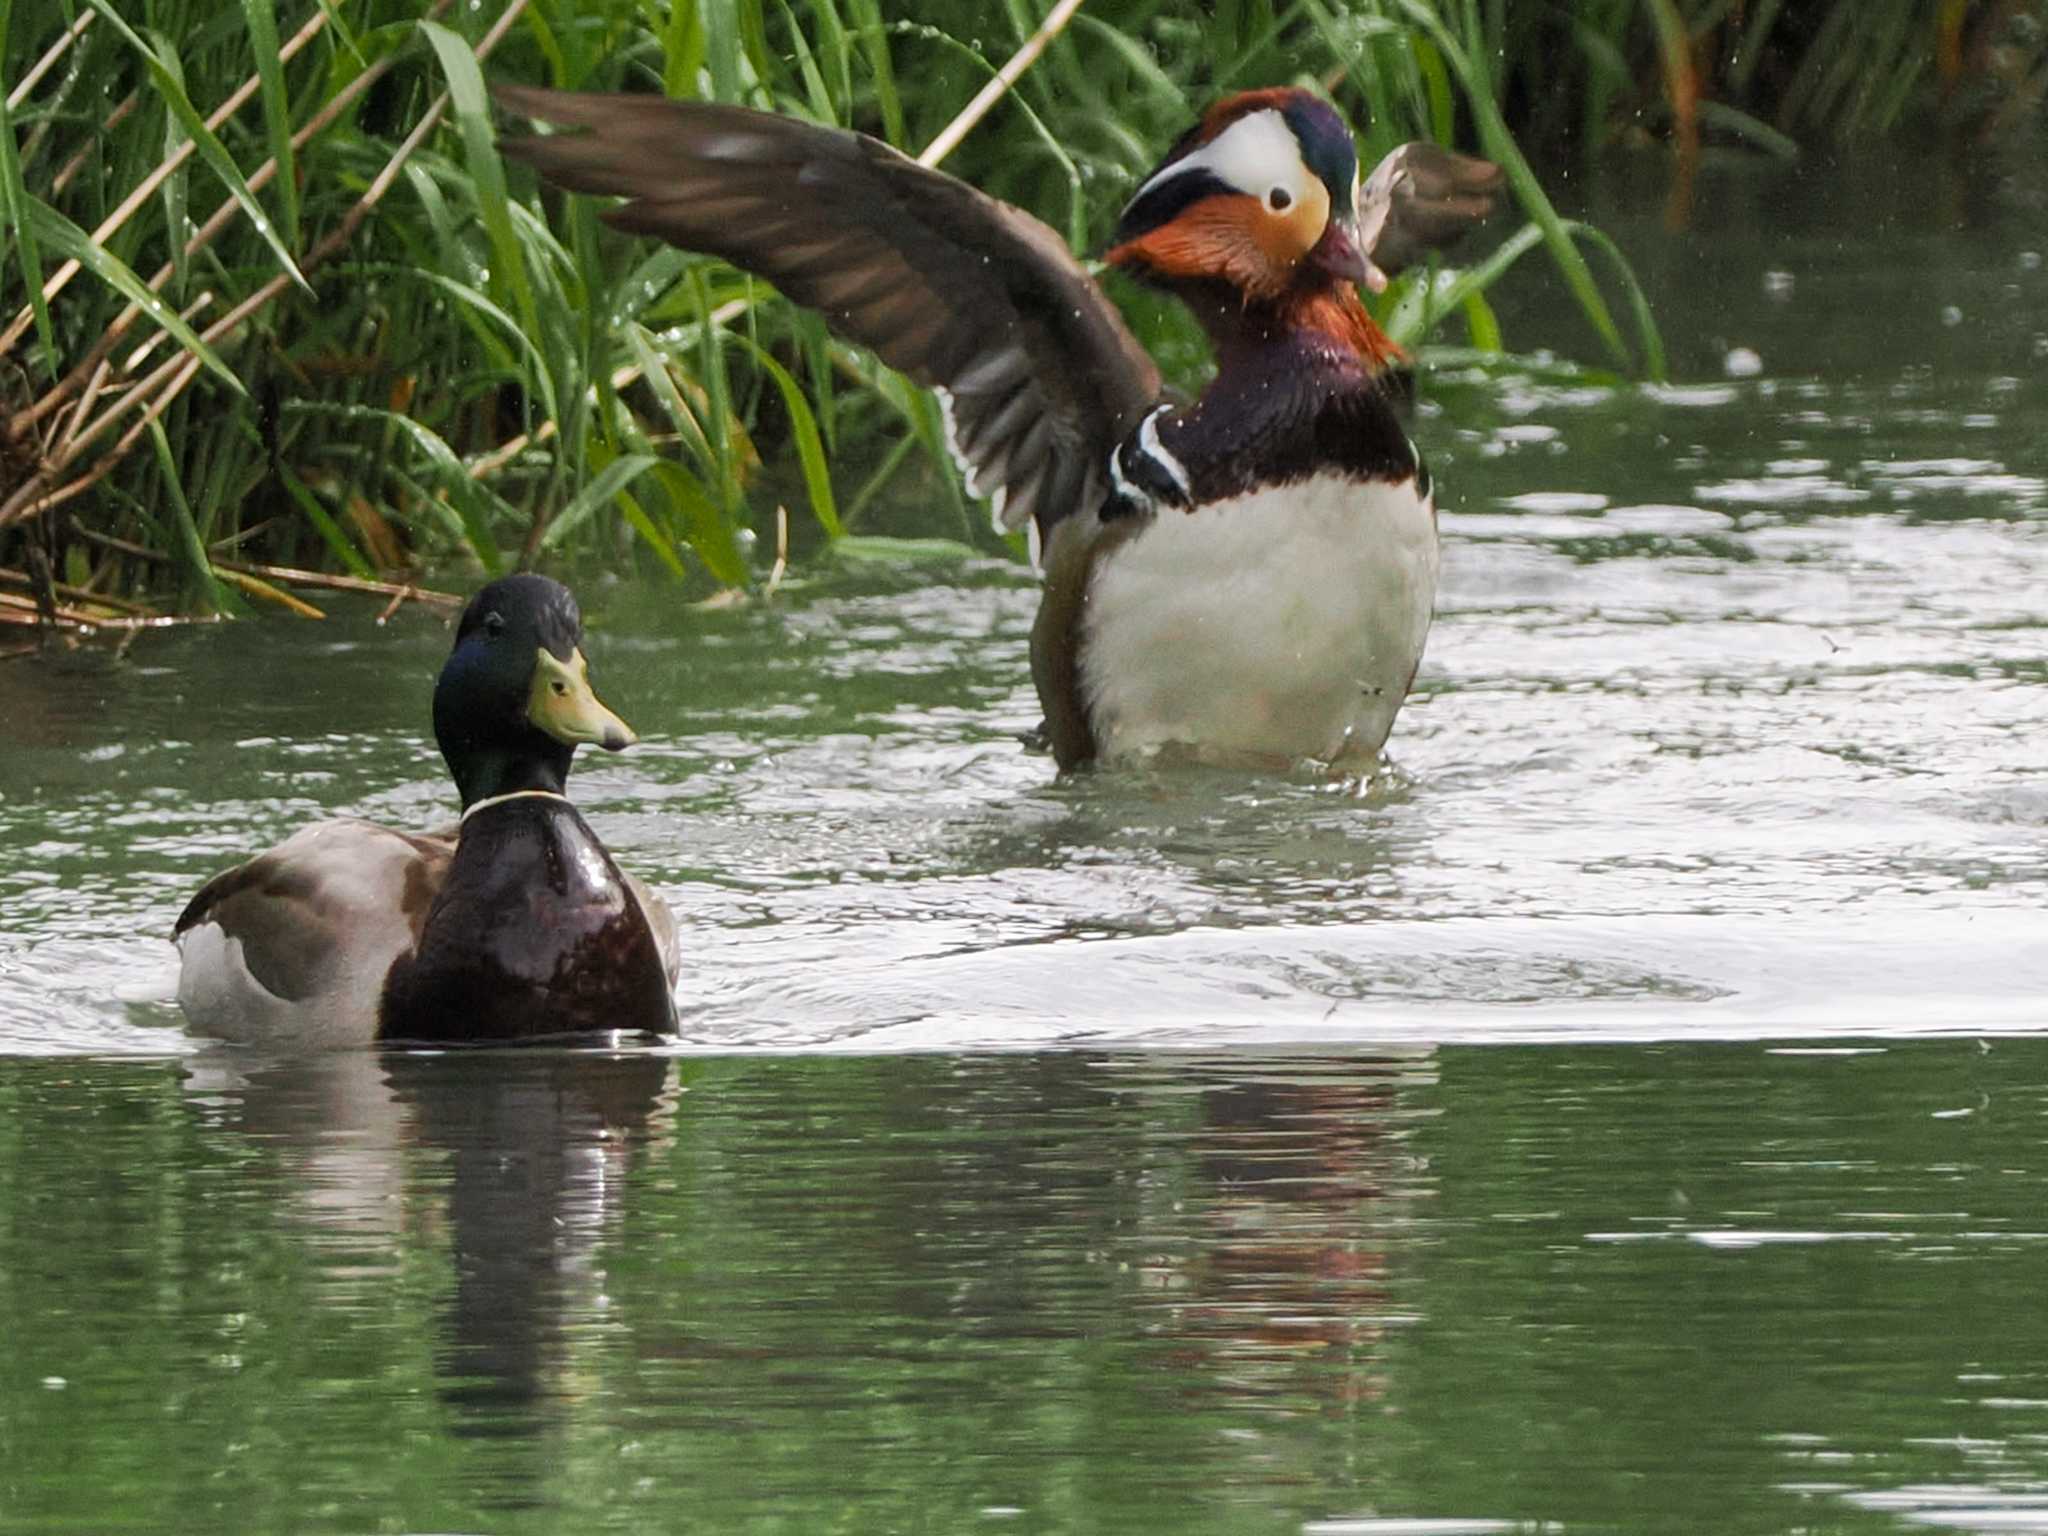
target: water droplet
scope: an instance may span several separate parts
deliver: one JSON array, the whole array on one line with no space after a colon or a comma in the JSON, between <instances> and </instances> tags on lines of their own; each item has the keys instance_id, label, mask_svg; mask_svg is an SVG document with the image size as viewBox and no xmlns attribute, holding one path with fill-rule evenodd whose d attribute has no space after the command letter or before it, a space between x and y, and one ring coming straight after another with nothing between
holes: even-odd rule
<instances>
[{"instance_id":1,"label":"water droplet","mask_svg":"<svg viewBox=\"0 0 2048 1536\"><path fill-rule=\"evenodd\" d=\"M1724 373L1731 378L1754 378L1763 371L1763 363L1760 354L1751 348L1738 346L1728 351L1724 358Z\"/></svg>"},{"instance_id":2,"label":"water droplet","mask_svg":"<svg viewBox=\"0 0 2048 1536\"><path fill-rule=\"evenodd\" d=\"M1941 323L1946 327L1952 328L1961 324L1963 318L1963 313L1959 306L1951 304L1943 307L1940 313Z\"/></svg>"},{"instance_id":3,"label":"water droplet","mask_svg":"<svg viewBox=\"0 0 2048 1536\"><path fill-rule=\"evenodd\" d=\"M1795 278L1791 272L1780 269L1772 269L1765 272L1762 280L1764 292L1772 299L1782 302L1791 299L1795 286Z\"/></svg>"}]
</instances>

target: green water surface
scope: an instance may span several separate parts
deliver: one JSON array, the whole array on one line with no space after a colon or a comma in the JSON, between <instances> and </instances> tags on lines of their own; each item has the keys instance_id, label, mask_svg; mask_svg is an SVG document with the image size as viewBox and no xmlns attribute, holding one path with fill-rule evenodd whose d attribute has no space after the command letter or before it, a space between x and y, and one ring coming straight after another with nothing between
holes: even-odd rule
<instances>
[{"instance_id":1,"label":"green water surface","mask_svg":"<svg viewBox=\"0 0 2048 1536\"><path fill-rule=\"evenodd\" d=\"M595 678L645 741L580 765L574 791L621 860L662 890L688 934L681 1042L661 1052L272 1059L196 1039L176 1013L170 923L205 876L324 813L434 826L452 802L424 723L447 629L431 613L338 602L324 625L265 619L0 667L0 1528L19 1532L1160 1531L1462 1536L1501 1530L2048 1531L2048 1055L2048 382L2048 271L2028 201L1958 202L1941 166L1710 174L1692 233L1604 213L1645 270L1682 384L1437 368L1415 425L1444 496L1445 574L1436 628L1387 773L1360 792L1307 777L1128 768L1062 781L1014 739L1037 718L1023 656L1036 590L998 560L896 574L813 565L771 604L704 612L660 584L581 577ZM1535 271L1498 295L1512 340L1589 351L1566 305Z\"/></svg>"},{"instance_id":2,"label":"green water surface","mask_svg":"<svg viewBox=\"0 0 2048 1536\"><path fill-rule=\"evenodd\" d=\"M2039 1302L2048 1238L2048 1056L2037 1041L1845 1050L1746 1045L1166 1053L1097 1052L674 1060L519 1054L246 1066L34 1061L0 1079L0 1298L11 1332L0 1392L0 1525L11 1531L1127 1530L1376 1532L1428 1517L1453 1530L1883 1531L1928 1515L1964 1529L2032 1529L2048 1477L2048 1323Z\"/></svg>"}]
</instances>

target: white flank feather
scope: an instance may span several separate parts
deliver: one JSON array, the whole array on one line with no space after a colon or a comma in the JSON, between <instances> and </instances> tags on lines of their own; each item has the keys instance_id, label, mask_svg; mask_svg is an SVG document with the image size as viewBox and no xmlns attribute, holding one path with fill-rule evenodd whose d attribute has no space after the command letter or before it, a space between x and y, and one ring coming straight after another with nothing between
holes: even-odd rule
<instances>
[{"instance_id":1,"label":"white flank feather","mask_svg":"<svg viewBox=\"0 0 2048 1536\"><path fill-rule=\"evenodd\" d=\"M1328 475L1183 512L1163 510L1149 529L1107 555L1092 576L1084 622L1082 686L1104 757L1137 755L1171 743L1218 751L1337 763L1367 760L1382 747L1420 659L1431 618L1440 558L1432 500L1416 495L1415 486Z\"/></svg>"}]
</instances>

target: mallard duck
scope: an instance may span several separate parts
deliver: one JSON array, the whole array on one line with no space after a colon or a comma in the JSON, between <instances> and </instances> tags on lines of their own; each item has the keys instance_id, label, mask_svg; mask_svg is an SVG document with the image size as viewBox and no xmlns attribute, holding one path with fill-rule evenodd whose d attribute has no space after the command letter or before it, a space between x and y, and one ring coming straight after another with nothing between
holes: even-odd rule
<instances>
[{"instance_id":1,"label":"mallard duck","mask_svg":"<svg viewBox=\"0 0 2048 1536\"><path fill-rule=\"evenodd\" d=\"M1045 223L862 135L726 105L500 86L497 99L514 112L577 131L502 140L503 150L566 188L626 198L604 216L616 227L725 257L821 312L829 326L939 393L970 491L991 496L998 528L1029 530L1047 578L1030 654L1050 744L1061 767L1183 744L1214 752L1356 764L1377 754L1416 673L1432 613L1439 551L1431 480L1401 424L1406 358L1373 321L1357 293L1489 212L1502 179L1497 167L1421 143L1397 149L1361 185L1352 135L1333 107L1304 89L1253 90L1223 99L1182 136L1124 207L1105 261L1184 300L1205 325L1217 354L1217 375L1191 407L1168 401L1156 368L1102 289Z\"/></svg>"},{"instance_id":2,"label":"mallard duck","mask_svg":"<svg viewBox=\"0 0 2048 1536\"><path fill-rule=\"evenodd\" d=\"M232 1040L324 1049L386 1041L477 1042L620 1031L670 1033L676 1025L671 993L679 960L675 924L665 905L618 867L564 792L576 745L587 742L617 752L637 738L597 697L588 682L579 609L567 588L542 576L521 574L490 582L464 608L432 698L435 736L464 807L459 827L429 836L351 818L322 821L204 884L178 919L173 933L182 955L178 1000L196 1028Z\"/></svg>"}]
</instances>

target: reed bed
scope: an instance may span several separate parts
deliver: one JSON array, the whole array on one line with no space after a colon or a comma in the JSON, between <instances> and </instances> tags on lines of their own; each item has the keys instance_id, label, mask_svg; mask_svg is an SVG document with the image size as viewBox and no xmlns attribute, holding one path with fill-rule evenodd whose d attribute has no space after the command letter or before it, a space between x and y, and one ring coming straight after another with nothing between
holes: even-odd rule
<instances>
[{"instance_id":1,"label":"reed bed","mask_svg":"<svg viewBox=\"0 0 2048 1536\"><path fill-rule=\"evenodd\" d=\"M1692 154L1705 133L1788 153L1809 133L1874 131L1989 74L1985 7L1938 3L1608 0L1545 8L1487 0L1224 0L1210 7L1156 0L926 0L489 0L465 6L385 0L0 0L0 195L8 237L0 298L0 623L74 632L267 607L317 613L321 588L373 592L395 603L517 565L558 560L664 573L690 595L757 589L779 557L831 550L904 559L1000 547L958 485L933 400L730 266L611 234L589 200L548 194L497 156L487 81L714 97L861 128L1035 211L1089 251L1138 177L1204 101L1232 88L1295 80L1326 90L1359 127L1366 161L1416 135L1477 149L1507 166L1516 210L1483 260L1408 274L1381 306L1398 340L1499 356L1507 344L1485 294L1517 260L1549 260L1586 318L1585 362L1618 373L1661 374L1662 346L1624 257L1603 235L1559 217L1520 146L1531 136L1594 147L1626 128ZM1128 294L1139 333L1184 381L1204 366L1199 338L1171 307Z\"/></svg>"}]
</instances>

